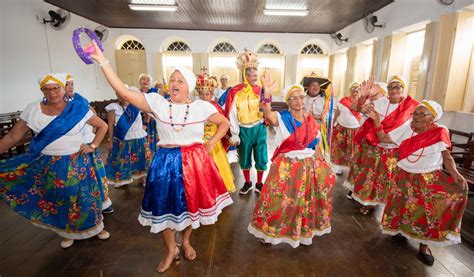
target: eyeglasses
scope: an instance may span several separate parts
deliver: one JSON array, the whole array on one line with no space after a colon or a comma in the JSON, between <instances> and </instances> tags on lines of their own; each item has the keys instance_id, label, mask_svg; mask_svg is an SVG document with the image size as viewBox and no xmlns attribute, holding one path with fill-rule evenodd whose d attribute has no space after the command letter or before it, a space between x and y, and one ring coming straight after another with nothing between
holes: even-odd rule
<instances>
[{"instance_id":1,"label":"eyeglasses","mask_svg":"<svg viewBox=\"0 0 474 277\"><path fill-rule=\"evenodd\" d=\"M288 100L294 101L295 100L299 100L303 101L305 98L305 96L303 95L299 95L301 96L293 96L288 98Z\"/></svg>"},{"instance_id":2,"label":"eyeglasses","mask_svg":"<svg viewBox=\"0 0 474 277\"><path fill-rule=\"evenodd\" d=\"M387 89L390 90L399 90L403 88L402 86L387 86Z\"/></svg>"},{"instance_id":3,"label":"eyeglasses","mask_svg":"<svg viewBox=\"0 0 474 277\"><path fill-rule=\"evenodd\" d=\"M60 92L61 88L61 86L54 86L56 87L46 88L44 87L40 89L45 93L49 93L53 92L56 93Z\"/></svg>"},{"instance_id":4,"label":"eyeglasses","mask_svg":"<svg viewBox=\"0 0 474 277\"><path fill-rule=\"evenodd\" d=\"M412 118L413 117L415 116L425 118L423 117L430 116L434 116L430 113L421 113L413 112L415 113L411 113Z\"/></svg>"}]
</instances>

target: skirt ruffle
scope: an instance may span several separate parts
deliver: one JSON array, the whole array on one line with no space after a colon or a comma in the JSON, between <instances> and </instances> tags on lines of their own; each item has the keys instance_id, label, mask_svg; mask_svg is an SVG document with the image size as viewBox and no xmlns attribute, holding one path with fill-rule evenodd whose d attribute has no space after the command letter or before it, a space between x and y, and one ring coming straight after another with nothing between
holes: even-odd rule
<instances>
[{"instance_id":1,"label":"skirt ruffle","mask_svg":"<svg viewBox=\"0 0 474 277\"><path fill-rule=\"evenodd\" d=\"M31 221L34 225L54 231L62 237L72 239L84 239L97 235L104 228L103 223L102 208L103 198L101 194L101 190L93 164L93 160L90 155L82 155L78 153L67 156L52 156L42 155L27 167L6 173L0 173L0 199L12 208L20 215Z\"/></svg>"},{"instance_id":2,"label":"skirt ruffle","mask_svg":"<svg viewBox=\"0 0 474 277\"><path fill-rule=\"evenodd\" d=\"M366 149L360 151L360 155L356 165L352 167L347 181L354 186L352 197L358 202L365 206L384 205L386 201L386 196L388 192L389 186L393 177L393 170L396 168L398 153L395 149L389 149L376 146L366 145Z\"/></svg>"},{"instance_id":3,"label":"skirt ruffle","mask_svg":"<svg viewBox=\"0 0 474 277\"><path fill-rule=\"evenodd\" d=\"M202 144L172 148L158 148L152 161L148 176L140 214L138 220L144 226L151 226L151 233L157 233L168 228L180 231L191 225L194 230L201 225L215 224L219 215L226 206L232 204L232 200L213 160L205 150Z\"/></svg>"},{"instance_id":4,"label":"skirt ruffle","mask_svg":"<svg viewBox=\"0 0 474 277\"><path fill-rule=\"evenodd\" d=\"M460 243L461 222L467 201L468 190L454 182L453 178L440 171L428 173L409 173L397 167L394 183L391 187L387 197L387 201L382 218L381 227L383 233L394 235L399 233L407 238L416 242L434 246L443 246Z\"/></svg>"},{"instance_id":5,"label":"skirt ruffle","mask_svg":"<svg viewBox=\"0 0 474 277\"><path fill-rule=\"evenodd\" d=\"M148 143L145 138L129 140L124 140L124 141L114 138L112 149L107 159L106 169L107 175L108 183L117 187L129 184L133 182L133 180L139 179L146 176L146 169L147 161L150 157L150 153Z\"/></svg>"},{"instance_id":6,"label":"skirt ruffle","mask_svg":"<svg viewBox=\"0 0 474 277\"><path fill-rule=\"evenodd\" d=\"M252 216L252 220L248 227L250 233L268 243L287 243L296 248L301 244L308 245L312 243L313 236L319 236L330 233L333 201L332 193L335 182L335 176L329 164L321 157L315 156L303 159L291 159L280 154L273 162Z\"/></svg>"}]
</instances>

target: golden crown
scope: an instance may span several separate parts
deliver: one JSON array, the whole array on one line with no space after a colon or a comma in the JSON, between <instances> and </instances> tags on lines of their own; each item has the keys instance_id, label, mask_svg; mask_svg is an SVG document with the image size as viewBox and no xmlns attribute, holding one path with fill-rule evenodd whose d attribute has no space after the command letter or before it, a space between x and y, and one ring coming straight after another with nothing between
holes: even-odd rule
<instances>
[{"instance_id":1,"label":"golden crown","mask_svg":"<svg viewBox=\"0 0 474 277\"><path fill-rule=\"evenodd\" d=\"M204 91L208 91L218 86L217 79L215 76L209 76L206 71L208 69L204 67L202 68L201 69L201 74L197 74L196 86L196 90L199 92Z\"/></svg>"},{"instance_id":2,"label":"golden crown","mask_svg":"<svg viewBox=\"0 0 474 277\"><path fill-rule=\"evenodd\" d=\"M239 69L240 70L244 70L244 68L248 68L252 67L253 68L257 68L258 66L258 58L256 54L252 52L245 48L243 53L239 54L239 56L237 58L236 64Z\"/></svg>"}]
</instances>

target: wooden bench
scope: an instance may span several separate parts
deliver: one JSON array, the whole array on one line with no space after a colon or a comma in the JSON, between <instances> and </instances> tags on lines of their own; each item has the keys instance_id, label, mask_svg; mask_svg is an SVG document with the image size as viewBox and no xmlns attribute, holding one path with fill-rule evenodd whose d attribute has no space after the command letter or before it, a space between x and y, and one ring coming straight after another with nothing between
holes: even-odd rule
<instances>
[{"instance_id":1,"label":"wooden bench","mask_svg":"<svg viewBox=\"0 0 474 277\"><path fill-rule=\"evenodd\" d=\"M471 133L455 130L450 129L449 131L450 135L450 140L452 141L451 154L456 162L457 164L461 164L463 161L463 155L467 152L469 151L469 143L473 140L474 134L473 132L469 132ZM459 142L460 141L453 142L453 135L457 137L461 138L465 141Z\"/></svg>"},{"instance_id":2,"label":"wooden bench","mask_svg":"<svg viewBox=\"0 0 474 277\"><path fill-rule=\"evenodd\" d=\"M114 103L118 101L117 99L110 99L108 100L96 101L90 102L90 105L95 111L98 116L107 123L108 123L107 111L105 109L106 106L112 103Z\"/></svg>"},{"instance_id":3,"label":"wooden bench","mask_svg":"<svg viewBox=\"0 0 474 277\"><path fill-rule=\"evenodd\" d=\"M15 112L0 114L0 138L2 138L9 132L10 132L14 125L19 121L21 112ZM31 141L33 135L30 131L23 139L7 151L7 152L0 155L0 158L5 158L13 156L13 155L25 153L29 144Z\"/></svg>"}]
</instances>

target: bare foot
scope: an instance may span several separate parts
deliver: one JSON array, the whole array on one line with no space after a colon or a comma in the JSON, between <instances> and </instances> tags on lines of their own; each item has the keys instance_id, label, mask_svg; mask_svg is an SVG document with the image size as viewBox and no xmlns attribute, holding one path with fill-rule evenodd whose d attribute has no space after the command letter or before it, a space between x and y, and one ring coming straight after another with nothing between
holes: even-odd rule
<instances>
[{"instance_id":1,"label":"bare foot","mask_svg":"<svg viewBox=\"0 0 474 277\"><path fill-rule=\"evenodd\" d=\"M182 247L183 247L184 255L187 260L192 261L196 259L197 255L196 251L195 250L190 244L189 242L183 242Z\"/></svg>"},{"instance_id":2,"label":"bare foot","mask_svg":"<svg viewBox=\"0 0 474 277\"><path fill-rule=\"evenodd\" d=\"M173 262L174 261L179 259L179 253L180 255L179 249L177 246L174 251L175 252L169 253L160 261L160 262L156 270L157 270L158 273L163 273L169 269Z\"/></svg>"}]
</instances>

